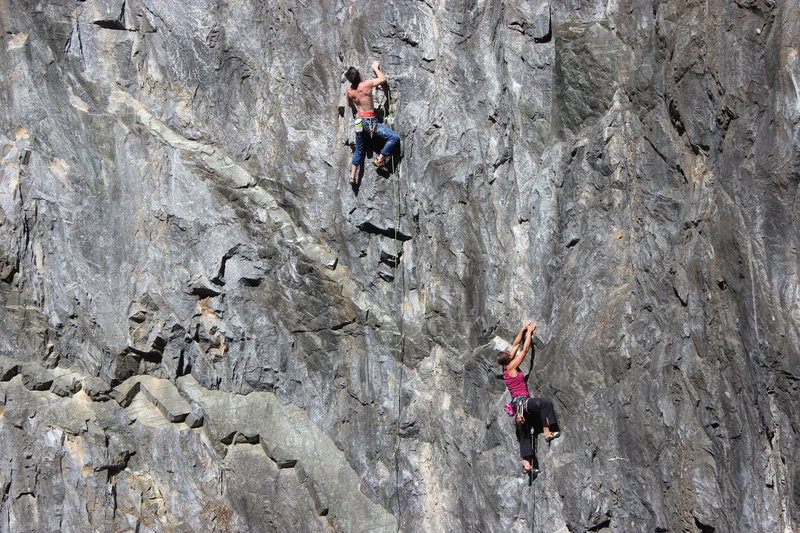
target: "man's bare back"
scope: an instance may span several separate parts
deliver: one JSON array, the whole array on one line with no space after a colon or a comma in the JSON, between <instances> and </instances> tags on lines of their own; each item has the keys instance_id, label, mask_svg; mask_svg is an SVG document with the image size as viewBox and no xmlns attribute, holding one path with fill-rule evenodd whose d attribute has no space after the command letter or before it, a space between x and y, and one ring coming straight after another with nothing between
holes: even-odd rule
<instances>
[{"instance_id":1,"label":"man's bare back","mask_svg":"<svg viewBox=\"0 0 800 533\"><path fill-rule=\"evenodd\" d=\"M376 78L369 80L361 80L356 88L350 87L346 88L346 95L348 99L348 105L351 106L355 105L360 113L374 113L374 99L372 93L372 89L380 85L386 81L384 74L380 70L378 61L372 62L372 68L375 73Z\"/></svg>"}]
</instances>

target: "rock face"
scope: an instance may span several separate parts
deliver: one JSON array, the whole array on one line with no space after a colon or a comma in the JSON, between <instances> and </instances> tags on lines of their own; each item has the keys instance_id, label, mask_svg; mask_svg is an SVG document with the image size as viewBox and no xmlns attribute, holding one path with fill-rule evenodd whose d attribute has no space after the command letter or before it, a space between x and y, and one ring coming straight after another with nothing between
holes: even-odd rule
<instances>
[{"instance_id":1,"label":"rock face","mask_svg":"<svg viewBox=\"0 0 800 533\"><path fill-rule=\"evenodd\" d=\"M798 249L800 230L800 3L796 0L633 0L356 2L104 0L0 1L0 169L0 488L0 531L658 531L793 531L800 526L800 295ZM501 407L508 397L494 361L493 338L511 339L526 317L541 323L530 386L555 402L564 436L548 445L539 439L541 474L530 486L521 475L513 426ZM375 92L386 121L401 135L401 149L386 172L367 167L357 188L347 184L352 137L341 74L352 64L366 72L377 57L391 89Z\"/></svg>"}]
</instances>

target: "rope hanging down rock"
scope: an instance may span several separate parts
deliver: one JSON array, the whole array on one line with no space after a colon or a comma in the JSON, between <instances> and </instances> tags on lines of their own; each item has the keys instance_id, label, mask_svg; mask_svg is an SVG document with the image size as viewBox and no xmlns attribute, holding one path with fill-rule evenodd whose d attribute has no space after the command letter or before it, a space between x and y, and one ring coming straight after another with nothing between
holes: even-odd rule
<instances>
[{"instance_id":1,"label":"rope hanging down rock","mask_svg":"<svg viewBox=\"0 0 800 533\"><path fill-rule=\"evenodd\" d=\"M398 362L398 370L396 394L397 398L397 414L395 422L395 448L394 452L395 474L395 494L397 518L397 533L401 530L401 519L402 513L400 467L399 461L400 455L400 428L402 417L402 392L405 344L403 304L406 290L404 274L401 270L398 274L401 280L400 289L398 328L398 342L393 346L399 355ZM399 182L396 171L394 156L390 154L390 175L395 177L394 189L393 208L395 212L395 221L393 231L393 236L395 244L395 255L397 268L402 268L400 260L402 256L402 242L399 238L399 224L401 213L400 207ZM387 86L383 90L384 98L376 107L384 107L384 122L391 114L391 97Z\"/></svg>"},{"instance_id":2,"label":"rope hanging down rock","mask_svg":"<svg viewBox=\"0 0 800 533\"><path fill-rule=\"evenodd\" d=\"M399 373L397 381L397 396L398 406L396 424L395 467L395 488L397 511L397 529L399 533L402 513L400 491L400 468L399 464L400 450L400 426L402 418L402 390L405 340L404 331L404 313L403 306L405 295L405 278L400 259L402 255L402 242L398 240L398 232L400 217L399 179L395 174L394 155L390 153L391 169L391 174L394 178L394 201L395 215L394 234L396 263L401 270L399 274L401 281L400 287L401 291L399 302L399 311L398 324L399 338L396 347L399 353ZM385 92L386 100L386 109L385 116L389 116L391 112L391 98L387 88Z\"/></svg>"}]
</instances>

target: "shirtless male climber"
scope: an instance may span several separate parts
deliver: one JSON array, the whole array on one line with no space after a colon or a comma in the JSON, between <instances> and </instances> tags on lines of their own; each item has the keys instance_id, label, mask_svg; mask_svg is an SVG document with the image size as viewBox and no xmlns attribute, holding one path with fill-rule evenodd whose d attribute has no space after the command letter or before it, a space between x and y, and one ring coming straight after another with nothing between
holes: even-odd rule
<instances>
[{"instance_id":1,"label":"shirtless male climber","mask_svg":"<svg viewBox=\"0 0 800 533\"><path fill-rule=\"evenodd\" d=\"M357 172L363 161L366 149L365 142L369 141L370 136L374 135L385 140L385 144L378 157L373 163L377 168L385 165L392 151L399 142L399 136L392 130L383 124L377 122L372 92L374 87L377 87L386 82L386 78L379 68L379 61L375 60L371 66L377 78L362 81L360 73L356 68L351 66L344 75L351 84L346 90L347 102L349 107L356 107L357 113L355 139L355 150L353 154L350 180L351 184L357 184Z\"/></svg>"}]
</instances>

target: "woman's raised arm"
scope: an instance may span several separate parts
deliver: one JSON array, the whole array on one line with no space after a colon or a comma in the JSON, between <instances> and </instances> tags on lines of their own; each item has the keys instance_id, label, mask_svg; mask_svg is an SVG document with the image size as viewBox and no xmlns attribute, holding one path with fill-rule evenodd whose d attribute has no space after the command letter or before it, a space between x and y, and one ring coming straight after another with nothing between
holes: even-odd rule
<instances>
[{"instance_id":1,"label":"woman's raised arm","mask_svg":"<svg viewBox=\"0 0 800 533\"><path fill-rule=\"evenodd\" d=\"M512 353L513 360L508 364L507 368L518 368L522 363L529 350L531 345L533 332L536 328L537 325L527 320L520 333L521 336L525 330L527 331L522 349L518 354Z\"/></svg>"}]
</instances>

